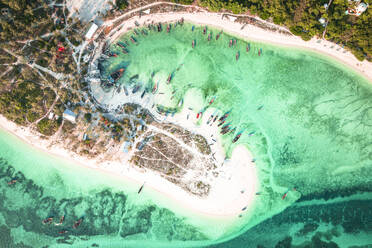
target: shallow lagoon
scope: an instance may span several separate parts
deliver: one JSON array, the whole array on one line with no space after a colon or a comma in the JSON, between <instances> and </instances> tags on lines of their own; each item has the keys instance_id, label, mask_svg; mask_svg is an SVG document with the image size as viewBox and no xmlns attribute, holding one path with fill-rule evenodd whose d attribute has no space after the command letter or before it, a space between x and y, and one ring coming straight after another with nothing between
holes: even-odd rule
<instances>
[{"instance_id":1,"label":"shallow lagoon","mask_svg":"<svg viewBox=\"0 0 372 248\"><path fill-rule=\"evenodd\" d=\"M120 54L118 58L109 59L106 64L106 73L110 73L125 63L127 70L120 83L129 86L141 82L149 87L160 81L160 91L166 94L154 96L159 105L175 107L191 88L194 93L194 112L201 110L212 97L217 96L212 106L221 113L230 110L229 122L239 130L245 130L238 143L245 144L255 156L261 182L262 200L260 209L247 226L269 217L291 204L280 199L281 195L289 188L295 187L302 195L301 201L327 197L331 198L371 190L372 110L372 88L369 83L340 64L310 52L250 42L250 52L246 52L247 41L238 40L236 46L228 47L231 36L224 34L216 41L215 36L220 30L207 30L213 33L213 38L208 43L207 36L202 34L202 27L198 27L192 32L190 23L173 29L168 33L150 32L148 36L139 35L137 46L131 44L128 48L129 55ZM123 235L132 240L186 240L206 240L206 236L179 216L164 208L155 206L150 202L138 204L131 203L131 196L137 191L131 185L70 164L64 161L58 161L34 150L7 134L1 133L0 155L3 159L1 167L2 199L0 222L8 227L2 226L3 241L12 237L16 243L21 242L33 246L74 242L83 245L96 243L103 247L121 243ZM78 232L71 230L71 238L58 237L58 227L46 228L40 221L50 215L60 215L67 212L66 222L85 216L84 224ZM10 187L6 183L17 170L25 175L24 182ZM234 147L231 143L232 135L223 138L226 150L229 154ZM139 247L138 241L125 241L128 246ZM200 246L201 243L186 242L178 245ZM140 75L136 82L129 82L129 78L136 74ZM238 227L233 234L244 233L246 228ZM170 84L165 84L168 77L174 71L174 76ZM192 39L196 39L196 48L191 48ZM112 51L120 51L119 47L112 45ZM235 55L239 50L240 58L236 62ZM264 51L260 57L257 53L261 47ZM248 239L242 234L242 245ZM173 90L176 90L174 98L170 100ZM125 34L120 40L129 40ZM176 247L176 243L169 243L170 247ZM156 73L151 81L151 72ZM251 132L256 132L251 136L247 135ZM142 244L149 245L148 241Z\"/></svg>"}]
</instances>

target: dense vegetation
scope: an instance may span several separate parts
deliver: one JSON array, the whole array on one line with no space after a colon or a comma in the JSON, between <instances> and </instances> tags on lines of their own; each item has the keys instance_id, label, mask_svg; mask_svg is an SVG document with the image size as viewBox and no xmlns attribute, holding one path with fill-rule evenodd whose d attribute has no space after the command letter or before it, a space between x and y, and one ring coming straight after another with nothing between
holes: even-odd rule
<instances>
[{"instance_id":1,"label":"dense vegetation","mask_svg":"<svg viewBox=\"0 0 372 248\"><path fill-rule=\"evenodd\" d=\"M82 26L79 21L68 18L67 10L62 5L64 1L47 2L40 0L0 0L0 113L19 124L33 127L45 135L51 135L57 130L61 123L61 116L68 102L72 102L80 97L75 92L79 87L78 80L79 76L76 72L76 62L72 56L74 47L80 44L82 40L81 30ZM56 77L54 73L60 73L61 77ZM49 74L46 70L51 70Z\"/></svg>"},{"instance_id":2,"label":"dense vegetation","mask_svg":"<svg viewBox=\"0 0 372 248\"><path fill-rule=\"evenodd\" d=\"M371 6L359 17L345 14L345 11L353 4L346 0L284 0L200 0L201 5L207 7L213 11L228 10L234 13L246 13L255 14L266 21L268 19L274 23L286 26L290 29L293 34L300 36L305 40L309 40L314 36L322 37L325 28L318 20L323 17L328 23L325 34L326 39L340 44L350 49L355 56L360 60L366 59L372 62L372 10ZM365 3L372 4L372 0L364 0ZM330 3L327 11L324 5Z\"/></svg>"}]
</instances>

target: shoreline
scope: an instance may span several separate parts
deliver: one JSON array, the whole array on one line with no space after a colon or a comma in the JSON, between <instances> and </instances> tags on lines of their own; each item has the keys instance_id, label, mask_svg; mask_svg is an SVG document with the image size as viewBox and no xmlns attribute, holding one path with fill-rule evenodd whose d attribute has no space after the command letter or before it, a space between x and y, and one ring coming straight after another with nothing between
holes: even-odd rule
<instances>
[{"instance_id":1,"label":"shoreline","mask_svg":"<svg viewBox=\"0 0 372 248\"><path fill-rule=\"evenodd\" d=\"M101 172L106 173L125 180L129 183L138 184L138 189L146 181L146 188L151 188L151 191L166 197L166 201L171 200L177 207L181 207L185 209L208 218L225 221L227 220L232 221L229 226L235 226L238 216L241 212L242 207L248 205L248 210L253 208L255 200L254 195L256 191L258 181L255 167L244 165L251 172L246 181L251 181L246 186L251 188L250 193L245 194L248 198L235 201L229 204L229 200L219 196L219 192L211 192L206 198L202 198L192 195L176 185L170 182L151 171L141 172L130 166L125 167L118 161L109 161L101 163L95 159L89 159L76 154L63 148L59 145L54 145L50 146L50 141L47 139L41 139L39 135L26 127L19 126L0 115L0 128L12 134L28 144L41 151L86 168L97 170ZM248 149L239 149L244 151L246 156L250 155ZM246 173L236 170L237 174ZM226 188L231 187L222 186Z\"/></svg>"},{"instance_id":2,"label":"shoreline","mask_svg":"<svg viewBox=\"0 0 372 248\"><path fill-rule=\"evenodd\" d=\"M214 28L223 30L227 33L236 36L245 40L249 40L268 44L307 50L333 59L347 67L372 84L372 64L366 60L362 61L357 60L353 54L337 45L329 41L313 38L309 41L305 41L296 35L289 36L260 28L252 24L243 24L231 21L226 18L222 19L223 13L203 12L192 13L184 12L180 12L178 13L158 13L132 17L111 30L107 37L109 39L113 42L126 32L136 27L135 22L136 21L143 25L153 22L174 22L184 17L185 22L189 22L201 25L208 25ZM112 21L106 21L109 25ZM284 28L280 26L276 25L278 28ZM107 26L106 22L102 25ZM243 25L246 26L242 29L241 29Z\"/></svg>"}]
</instances>

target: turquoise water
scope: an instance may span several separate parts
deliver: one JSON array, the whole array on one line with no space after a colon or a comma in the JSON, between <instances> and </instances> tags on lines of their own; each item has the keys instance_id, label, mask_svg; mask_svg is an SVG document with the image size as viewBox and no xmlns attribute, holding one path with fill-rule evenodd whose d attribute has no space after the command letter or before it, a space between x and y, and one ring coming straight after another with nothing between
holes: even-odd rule
<instances>
[{"instance_id":1,"label":"turquoise water","mask_svg":"<svg viewBox=\"0 0 372 248\"><path fill-rule=\"evenodd\" d=\"M102 247L191 247L228 240L239 234L237 239L224 243L220 247L249 247L249 228L280 212L297 200L303 201L321 198L329 198L372 190L372 85L345 67L320 55L304 51L250 42L250 53L246 52L246 41L238 39L237 45L229 48L228 43L234 37L224 34L216 41L215 35L219 30L207 29L214 34L209 43L200 26L191 31L191 23L174 29L169 33L151 31L148 36L136 36L139 45L128 45L129 54L110 59L104 64L107 75L124 64L128 68L119 83L127 85L141 82L149 87L155 82L160 82L159 92L165 93L162 97L156 96L156 103L174 108L190 89L194 98L195 112L206 106L212 97L217 96L212 106L222 113L231 110L228 121L239 130L245 130L237 144L244 144L254 155L259 175L261 195L251 219L243 217L244 222L229 230L217 240L204 232L207 227L211 230L221 228L216 223L182 211L178 212L175 206L166 207L165 201L155 200L161 196L144 192L145 199L139 200L135 197L137 186L108 175L63 161L34 149L0 130L0 186L0 232L2 243L12 247L21 242L32 247L41 247L48 244L63 248L73 241L74 247L84 247L98 244ZM50 216L57 218L65 213L66 217L64 226L42 225L42 220ZM293 215L299 216L297 222L306 223L310 221L305 215L306 211L282 212L285 220ZM234 135L222 136L226 152L231 153L235 145L230 142ZM83 216L84 220L80 228L75 230L70 227L75 221ZM285 191L294 187L298 191L290 192L285 200L280 199ZM14 177L20 178L19 182L11 186L6 185ZM137 73L140 77L134 82L129 82L129 78ZM170 84L165 82L172 71L174 76ZM58 231L67 229L69 235L59 235ZM275 229L263 222L264 230ZM192 50L191 43L194 38L197 46ZM253 229L258 236L261 225ZM119 47L112 45L112 51L120 51ZM235 55L240 51L240 58L236 62ZM125 35L120 40L126 41L129 36ZM260 47L264 53L258 57ZM171 99L171 94L175 89L175 97Z\"/></svg>"}]
</instances>

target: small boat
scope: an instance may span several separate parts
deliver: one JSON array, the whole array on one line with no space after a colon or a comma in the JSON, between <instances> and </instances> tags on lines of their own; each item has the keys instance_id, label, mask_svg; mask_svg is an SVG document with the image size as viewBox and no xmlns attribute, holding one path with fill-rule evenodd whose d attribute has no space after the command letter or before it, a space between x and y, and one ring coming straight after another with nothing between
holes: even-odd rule
<instances>
[{"instance_id":1,"label":"small boat","mask_svg":"<svg viewBox=\"0 0 372 248\"><path fill-rule=\"evenodd\" d=\"M122 48L122 51L124 54L128 54L129 52L126 48Z\"/></svg>"},{"instance_id":2,"label":"small boat","mask_svg":"<svg viewBox=\"0 0 372 248\"><path fill-rule=\"evenodd\" d=\"M246 52L249 52L250 50L250 46L249 42L246 46Z\"/></svg>"},{"instance_id":3,"label":"small boat","mask_svg":"<svg viewBox=\"0 0 372 248\"><path fill-rule=\"evenodd\" d=\"M263 105L262 105L258 107L257 110L261 110L263 107Z\"/></svg>"},{"instance_id":4,"label":"small boat","mask_svg":"<svg viewBox=\"0 0 372 248\"><path fill-rule=\"evenodd\" d=\"M135 76L131 76L129 80L131 81L139 78L139 75L137 74L133 75Z\"/></svg>"},{"instance_id":5,"label":"small boat","mask_svg":"<svg viewBox=\"0 0 372 248\"><path fill-rule=\"evenodd\" d=\"M142 29L141 32L142 34L147 36L148 34L148 32L144 29Z\"/></svg>"},{"instance_id":6,"label":"small boat","mask_svg":"<svg viewBox=\"0 0 372 248\"><path fill-rule=\"evenodd\" d=\"M167 33L169 33L171 28L171 24L168 24L167 27Z\"/></svg>"},{"instance_id":7,"label":"small boat","mask_svg":"<svg viewBox=\"0 0 372 248\"><path fill-rule=\"evenodd\" d=\"M196 44L196 41L194 39L192 42L192 48L194 48Z\"/></svg>"},{"instance_id":8,"label":"small boat","mask_svg":"<svg viewBox=\"0 0 372 248\"><path fill-rule=\"evenodd\" d=\"M167 79L167 83L168 85L171 81L173 77L172 73L170 74L169 75Z\"/></svg>"},{"instance_id":9,"label":"small boat","mask_svg":"<svg viewBox=\"0 0 372 248\"><path fill-rule=\"evenodd\" d=\"M230 39L229 43L229 47L231 47L233 43L232 39Z\"/></svg>"},{"instance_id":10,"label":"small boat","mask_svg":"<svg viewBox=\"0 0 372 248\"><path fill-rule=\"evenodd\" d=\"M260 48L258 52L259 57L260 56L262 52L262 48Z\"/></svg>"},{"instance_id":11,"label":"small boat","mask_svg":"<svg viewBox=\"0 0 372 248\"><path fill-rule=\"evenodd\" d=\"M196 26L192 26L192 31L194 31L195 27Z\"/></svg>"},{"instance_id":12,"label":"small boat","mask_svg":"<svg viewBox=\"0 0 372 248\"><path fill-rule=\"evenodd\" d=\"M235 126L234 128L230 129L230 132L228 133L234 133L236 130Z\"/></svg>"},{"instance_id":13,"label":"small boat","mask_svg":"<svg viewBox=\"0 0 372 248\"><path fill-rule=\"evenodd\" d=\"M150 32L152 29L152 24L148 24L148 28Z\"/></svg>"},{"instance_id":14,"label":"small boat","mask_svg":"<svg viewBox=\"0 0 372 248\"><path fill-rule=\"evenodd\" d=\"M235 38L233 41L234 47L237 43L237 40Z\"/></svg>"},{"instance_id":15,"label":"small boat","mask_svg":"<svg viewBox=\"0 0 372 248\"><path fill-rule=\"evenodd\" d=\"M212 40L211 39L211 33L209 33L208 36L208 41Z\"/></svg>"},{"instance_id":16,"label":"small boat","mask_svg":"<svg viewBox=\"0 0 372 248\"><path fill-rule=\"evenodd\" d=\"M151 78L153 78L155 74L154 70L151 74Z\"/></svg>"},{"instance_id":17,"label":"small boat","mask_svg":"<svg viewBox=\"0 0 372 248\"><path fill-rule=\"evenodd\" d=\"M146 91L145 89L141 95L141 100L143 98L146 92Z\"/></svg>"},{"instance_id":18,"label":"small boat","mask_svg":"<svg viewBox=\"0 0 372 248\"><path fill-rule=\"evenodd\" d=\"M220 121L224 121L228 116L230 112L231 111L226 112L219 120Z\"/></svg>"},{"instance_id":19,"label":"small boat","mask_svg":"<svg viewBox=\"0 0 372 248\"><path fill-rule=\"evenodd\" d=\"M213 120L213 123L217 120L218 116L219 115L216 115Z\"/></svg>"},{"instance_id":20,"label":"small boat","mask_svg":"<svg viewBox=\"0 0 372 248\"><path fill-rule=\"evenodd\" d=\"M240 54L238 51L236 54L236 61L238 61L239 60Z\"/></svg>"},{"instance_id":21,"label":"small boat","mask_svg":"<svg viewBox=\"0 0 372 248\"><path fill-rule=\"evenodd\" d=\"M132 36L131 35L130 40L133 44L136 44L137 43L136 39Z\"/></svg>"},{"instance_id":22,"label":"small boat","mask_svg":"<svg viewBox=\"0 0 372 248\"><path fill-rule=\"evenodd\" d=\"M205 35L207 30L207 28L205 26L203 30L203 35Z\"/></svg>"},{"instance_id":23,"label":"small boat","mask_svg":"<svg viewBox=\"0 0 372 248\"><path fill-rule=\"evenodd\" d=\"M64 220L65 216L63 216L65 215L61 216L59 223L54 224L57 226L62 224Z\"/></svg>"},{"instance_id":24,"label":"small boat","mask_svg":"<svg viewBox=\"0 0 372 248\"><path fill-rule=\"evenodd\" d=\"M12 180L8 182L8 185L12 185L16 183L18 181L16 179L12 179Z\"/></svg>"},{"instance_id":25,"label":"small boat","mask_svg":"<svg viewBox=\"0 0 372 248\"><path fill-rule=\"evenodd\" d=\"M117 57L117 54L112 52L109 52L108 56L113 57Z\"/></svg>"},{"instance_id":26,"label":"small boat","mask_svg":"<svg viewBox=\"0 0 372 248\"><path fill-rule=\"evenodd\" d=\"M218 127L224 124L225 122L225 120L222 120L218 125Z\"/></svg>"},{"instance_id":27,"label":"small boat","mask_svg":"<svg viewBox=\"0 0 372 248\"><path fill-rule=\"evenodd\" d=\"M82 222L83 220L83 218L80 218L77 222L76 220L73 226L74 229L78 228Z\"/></svg>"},{"instance_id":28,"label":"small boat","mask_svg":"<svg viewBox=\"0 0 372 248\"><path fill-rule=\"evenodd\" d=\"M255 131L253 131L248 134L250 136L251 136L255 134Z\"/></svg>"},{"instance_id":29,"label":"small boat","mask_svg":"<svg viewBox=\"0 0 372 248\"><path fill-rule=\"evenodd\" d=\"M180 25L183 25L184 21L184 20L183 16L180 20Z\"/></svg>"},{"instance_id":30,"label":"small boat","mask_svg":"<svg viewBox=\"0 0 372 248\"><path fill-rule=\"evenodd\" d=\"M209 105L211 105L214 101L216 98L216 96L213 96L211 100L209 101Z\"/></svg>"},{"instance_id":31,"label":"small boat","mask_svg":"<svg viewBox=\"0 0 372 248\"><path fill-rule=\"evenodd\" d=\"M232 142L232 143L236 143L234 142L238 141L239 137L240 138L243 131L240 131L234 138Z\"/></svg>"},{"instance_id":32,"label":"small boat","mask_svg":"<svg viewBox=\"0 0 372 248\"><path fill-rule=\"evenodd\" d=\"M137 27L141 25L136 21L134 22Z\"/></svg>"},{"instance_id":33,"label":"small boat","mask_svg":"<svg viewBox=\"0 0 372 248\"><path fill-rule=\"evenodd\" d=\"M152 94L155 94L158 89L159 82L156 84L155 84L152 90Z\"/></svg>"},{"instance_id":34,"label":"small boat","mask_svg":"<svg viewBox=\"0 0 372 248\"><path fill-rule=\"evenodd\" d=\"M133 94L135 94L141 87L141 85L137 85L133 88L132 93Z\"/></svg>"},{"instance_id":35,"label":"small boat","mask_svg":"<svg viewBox=\"0 0 372 248\"><path fill-rule=\"evenodd\" d=\"M119 69L119 70L115 72L110 75L111 77L114 81L115 82L121 77L125 70L126 69L123 68Z\"/></svg>"},{"instance_id":36,"label":"small boat","mask_svg":"<svg viewBox=\"0 0 372 248\"><path fill-rule=\"evenodd\" d=\"M44 224L51 224L53 220L53 218L51 217L49 217L45 219L41 222Z\"/></svg>"},{"instance_id":37,"label":"small boat","mask_svg":"<svg viewBox=\"0 0 372 248\"><path fill-rule=\"evenodd\" d=\"M117 89L117 93L120 93L121 89L120 85Z\"/></svg>"},{"instance_id":38,"label":"small boat","mask_svg":"<svg viewBox=\"0 0 372 248\"><path fill-rule=\"evenodd\" d=\"M121 42L117 42L116 44L120 47L124 49L126 48L126 45L125 44Z\"/></svg>"},{"instance_id":39,"label":"small boat","mask_svg":"<svg viewBox=\"0 0 372 248\"><path fill-rule=\"evenodd\" d=\"M68 232L67 230L62 230L57 233L59 234L64 234Z\"/></svg>"},{"instance_id":40,"label":"small boat","mask_svg":"<svg viewBox=\"0 0 372 248\"><path fill-rule=\"evenodd\" d=\"M196 116L197 120L201 115L201 112L198 112Z\"/></svg>"},{"instance_id":41,"label":"small boat","mask_svg":"<svg viewBox=\"0 0 372 248\"><path fill-rule=\"evenodd\" d=\"M139 34L138 30L136 29L133 30L136 35L138 36Z\"/></svg>"},{"instance_id":42,"label":"small boat","mask_svg":"<svg viewBox=\"0 0 372 248\"><path fill-rule=\"evenodd\" d=\"M178 104L178 107L181 107L183 103L183 99L181 99Z\"/></svg>"},{"instance_id":43,"label":"small boat","mask_svg":"<svg viewBox=\"0 0 372 248\"><path fill-rule=\"evenodd\" d=\"M159 32L163 31L162 30L162 25L160 22L157 26L158 33Z\"/></svg>"},{"instance_id":44,"label":"small boat","mask_svg":"<svg viewBox=\"0 0 372 248\"><path fill-rule=\"evenodd\" d=\"M124 85L123 89L124 88L125 95L128 96L129 94L127 89Z\"/></svg>"},{"instance_id":45,"label":"small boat","mask_svg":"<svg viewBox=\"0 0 372 248\"><path fill-rule=\"evenodd\" d=\"M217 34L216 36L216 40L218 40L220 36L220 34Z\"/></svg>"}]
</instances>

